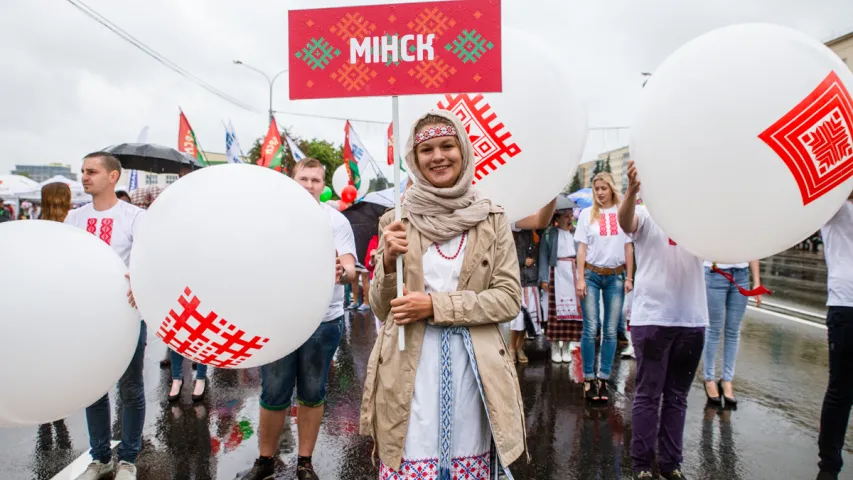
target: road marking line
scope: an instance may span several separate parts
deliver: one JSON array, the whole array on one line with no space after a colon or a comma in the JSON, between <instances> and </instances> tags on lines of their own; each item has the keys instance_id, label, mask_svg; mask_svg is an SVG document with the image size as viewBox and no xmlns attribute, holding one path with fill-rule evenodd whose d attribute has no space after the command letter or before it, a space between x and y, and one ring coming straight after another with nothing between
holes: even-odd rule
<instances>
[{"instance_id":1,"label":"road marking line","mask_svg":"<svg viewBox=\"0 0 853 480\"><path fill-rule=\"evenodd\" d=\"M52 480L74 480L84 472L91 461L91 457L88 450L75 460L51 479ZM119 443L119 441L111 441L111 449L114 449Z\"/></svg>"},{"instance_id":2,"label":"road marking line","mask_svg":"<svg viewBox=\"0 0 853 480\"><path fill-rule=\"evenodd\" d=\"M805 320L799 318L784 314L756 307L750 305L747 308L753 311L758 312L797 323L813 327L824 330L828 329L825 325L811 321Z\"/></svg>"},{"instance_id":3,"label":"road marking line","mask_svg":"<svg viewBox=\"0 0 853 480\"><path fill-rule=\"evenodd\" d=\"M763 299L762 303L770 307L782 309L788 311L794 312L805 315L811 317L823 319L826 316L825 313L821 314L814 311L810 311L796 308L795 307L787 306L769 301ZM753 304L756 302L752 299L751 302Z\"/></svg>"}]
</instances>

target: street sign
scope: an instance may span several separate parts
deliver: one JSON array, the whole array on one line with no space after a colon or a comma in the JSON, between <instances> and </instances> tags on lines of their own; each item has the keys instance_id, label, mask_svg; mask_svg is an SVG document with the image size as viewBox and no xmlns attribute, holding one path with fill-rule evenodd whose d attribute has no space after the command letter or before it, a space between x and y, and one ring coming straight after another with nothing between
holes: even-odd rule
<instances>
[{"instance_id":1,"label":"street sign","mask_svg":"<svg viewBox=\"0 0 853 480\"><path fill-rule=\"evenodd\" d=\"M501 12L499 0L468 0L297 10L289 11L289 59L290 99L302 99L501 91Z\"/></svg>"}]
</instances>

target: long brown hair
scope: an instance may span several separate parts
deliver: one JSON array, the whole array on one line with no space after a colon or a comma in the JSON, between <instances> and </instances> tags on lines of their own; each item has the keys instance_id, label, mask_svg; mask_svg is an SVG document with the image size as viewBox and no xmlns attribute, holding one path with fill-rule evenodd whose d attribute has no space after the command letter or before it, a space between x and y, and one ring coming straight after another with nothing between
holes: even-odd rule
<instances>
[{"instance_id":1,"label":"long brown hair","mask_svg":"<svg viewBox=\"0 0 853 480\"><path fill-rule=\"evenodd\" d=\"M62 222L65 220L68 212L71 208L71 191L69 185L59 182L46 184L41 191L41 205L42 203L41 219Z\"/></svg>"},{"instance_id":2,"label":"long brown hair","mask_svg":"<svg viewBox=\"0 0 853 480\"><path fill-rule=\"evenodd\" d=\"M611 190L612 198L612 203L617 207L621 202L621 197L616 188L615 183L611 174L607 172L600 172L594 176L592 181L593 195L593 203L590 218L590 224L594 223L598 220L600 208L602 208L594 191L596 181L601 181L606 183Z\"/></svg>"}]
</instances>

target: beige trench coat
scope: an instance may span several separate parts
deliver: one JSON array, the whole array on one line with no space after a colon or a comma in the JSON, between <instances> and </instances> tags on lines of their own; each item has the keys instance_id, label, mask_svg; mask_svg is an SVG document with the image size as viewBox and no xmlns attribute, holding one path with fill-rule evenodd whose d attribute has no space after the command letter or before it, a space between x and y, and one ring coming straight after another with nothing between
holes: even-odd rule
<instances>
[{"instance_id":1,"label":"beige trench coat","mask_svg":"<svg viewBox=\"0 0 853 480\"><path fill-rule=\"evenodd\" d=\"M457 292L433 293L434 318L427 321L440 326L466 326L469 330L486 398L486 406L499 458L506 467L527 451L522 401L516 370L498 325L513 319L519 314L521 294L518 263L511 230L501 208L493 206L488 218L469 231ZM360 433L374 438L381 462L396 471L400 468L407 432L416 374L426 326L424 321L408 324L405 329L406 350L400 353L397 341L398 328L391 318L390 301L396 297L396 273L385 275L382 259L385 245L380 236L380 244L375 254L376 269L370 295L370 303L377 318L385 319L369 360L360 415ZM404 211L403 216L410 248L404 258L404 280L409 292L424 292L423 255L431 244L408 223ZM393 212L387 212L380 221L380 232L393 221Z\"/></svg>"}]
</instances>

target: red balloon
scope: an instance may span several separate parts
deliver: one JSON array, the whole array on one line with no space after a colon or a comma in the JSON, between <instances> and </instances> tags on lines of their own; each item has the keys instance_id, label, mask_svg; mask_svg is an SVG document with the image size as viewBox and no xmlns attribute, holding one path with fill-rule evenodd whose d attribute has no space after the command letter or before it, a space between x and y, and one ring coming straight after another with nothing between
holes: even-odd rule
<instances>
[{"instance_id":1,"label":"red balloon","mask_svg":"<svg viewBox=\"0 0 853 480\"><path fill-rule=\"evenodd\" d=\"M357 193L357 189L352 185L346 185L341 192L341 198L344 202L348 203L352 203L356 199Z\"/></svg>"}]
</instances>

